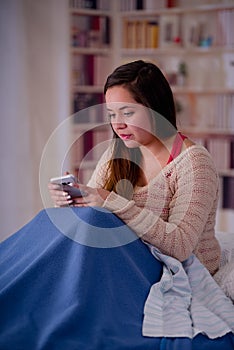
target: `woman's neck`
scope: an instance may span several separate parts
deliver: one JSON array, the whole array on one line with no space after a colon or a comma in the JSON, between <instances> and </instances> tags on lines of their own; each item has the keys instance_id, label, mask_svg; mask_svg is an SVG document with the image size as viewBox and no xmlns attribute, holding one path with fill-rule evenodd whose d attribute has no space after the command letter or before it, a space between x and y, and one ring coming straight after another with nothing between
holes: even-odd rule
<instances>
[{"instance_id":1,"label":"woman's neck","mask_svg":"<svg viewBox=\"0 0 234 350\"><path fill-rule=\"evenodd\" d=\"M156 138L154 143L147 147L141 147L142 156L140 176L138 183L139 186L144 186L148 184L148 182L158 175L161 171L167 164L173 144L175 137L175 135L163 141L163 142L157 139Z\"/></svg>"}]
</instances>

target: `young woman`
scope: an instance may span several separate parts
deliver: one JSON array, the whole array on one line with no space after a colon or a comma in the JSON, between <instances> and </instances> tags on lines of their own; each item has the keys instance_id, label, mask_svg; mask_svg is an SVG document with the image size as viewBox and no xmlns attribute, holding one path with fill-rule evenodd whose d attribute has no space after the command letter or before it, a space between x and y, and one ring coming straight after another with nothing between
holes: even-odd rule
<instances>
[{"instance_id":1,"label":"young woman","mask_svg":"<svg viewBox=\"0 0 234 350\"><path fill-rule=\"evenodd\" d=\"M101 206L114 213L145 241L160 249L160 251L181 261L186 260L193 252L213 275L217 270L220 262L220 247L214 233L215 221L218 197L218 176L213 162L208 152L204 147L195 144L177 130L175 107L172 92L168 83L161 71L156 65L139 60L119 66L108 78L104 88L107 109L114 135L112 145L103 156L87 186L83 185L78 185L87 195L72 201L66 193L60 191L56 185L49 185L50 192L55 204L59 206L69 205L82 206Z\"/></svg>"},{"instance_id":2,"label":"young woman","mask_svg":"<svg viewBox=\"0 0 234 350\"><path fill-rule=\"evenodd\" d=\"M234 349L234 310L231 302L216 284L211 275L219 268L220 248L214 234L215 217L218 197L218 177L212 160L206 149L192 142L177 130L174 102L171 90L161 71L151 63L137 61L120 66L108 77L105 87L106 106L114 136L113 141L99 162L88 184L78 184L85 196L73 199L57 185L49 184L49 190L57 208L45 208L30 222L0 245L0 349L49 350L162 350L218 350L222 348L229 350Z\"/></svg>"}]
</instances>

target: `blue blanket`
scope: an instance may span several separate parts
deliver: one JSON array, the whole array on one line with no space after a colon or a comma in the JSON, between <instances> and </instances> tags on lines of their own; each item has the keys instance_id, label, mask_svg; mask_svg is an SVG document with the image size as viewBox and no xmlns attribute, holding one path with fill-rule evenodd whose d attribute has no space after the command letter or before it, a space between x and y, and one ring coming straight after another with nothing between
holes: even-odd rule
<instances>
[{"instance_id":1,"label":"blue blanket","mask_svg":"<svg viewBox=\"0 0 234 350\"><path fill-rule=\"evenodd\" d=\"M229 350L234 349L234 340L231 334L211 340L201 334L192 339L184 338L155 338L142 336L143 309L150 287L162 277L162 263L155 259L146 246L113 213L95 208L52 208L40 211L35 218L17 232L0 244L0 350L131 350L187 350L191 349L208 350L222 349ZM96 235L98 231L100 241ZM123 240L124 235L129 238Z\"/></svg>"}]
</instances>

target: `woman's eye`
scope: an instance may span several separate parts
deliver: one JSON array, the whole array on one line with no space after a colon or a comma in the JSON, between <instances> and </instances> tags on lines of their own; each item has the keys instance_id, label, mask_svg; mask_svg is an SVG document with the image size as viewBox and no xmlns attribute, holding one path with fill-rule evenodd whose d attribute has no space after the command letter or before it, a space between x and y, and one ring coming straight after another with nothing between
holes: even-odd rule
<instances>
[{"instance_id":1,"label":"woman's eye","mask_svg":"<svg viewBox=\"0 0 234 350\"><path fill-rule=\"evenodd\" d=\"M113 119L115 116L114 112L113 114L109 113L108 116L109 119Z\"/></svg>"},{"instance_id":2,"label":"woman's eye","mask_svg":"<svg viewBox=\"0 0 234 350\"><path fill-rule=\"evenodd\" d=\"M133 112L124 112L124 116L127 117L129 117L133 115L135 113Z\"/></svg>"}]
</instances>

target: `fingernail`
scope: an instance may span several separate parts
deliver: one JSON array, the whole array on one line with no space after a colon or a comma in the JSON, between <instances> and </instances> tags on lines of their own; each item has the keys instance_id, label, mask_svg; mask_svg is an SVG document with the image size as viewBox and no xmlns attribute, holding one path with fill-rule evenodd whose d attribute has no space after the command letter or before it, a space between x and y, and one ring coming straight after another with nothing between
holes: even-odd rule
<instances>
[{"instance_id":1,"label":"fingernail","mask_svg":"<svg viewBox=\"0 0 234 350\"><path fill-rule=\"evenodd\" d=\"M67 199L71 199L71 196L69 195L66 196Z\"/></svg>"}]
</instances>

